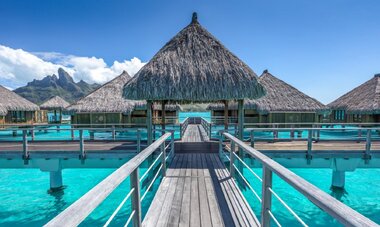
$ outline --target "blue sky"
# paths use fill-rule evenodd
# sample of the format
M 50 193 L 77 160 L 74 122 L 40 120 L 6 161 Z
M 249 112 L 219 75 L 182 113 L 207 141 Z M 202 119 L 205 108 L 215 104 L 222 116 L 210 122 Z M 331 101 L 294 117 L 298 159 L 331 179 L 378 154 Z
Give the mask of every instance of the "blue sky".
M 355 1 L 351 0 L 309 1 L 305 0 L 229 1 L 164 1 L 112 1 L 100 0 L 96 1 L 66 0 L 0 0 L 0 45 L 34 54 L 47 61 L 57 62 L 46 57 L 46 53 L 58 53 L 63 56 L 80 56 L 105 61 L 105 68 L 113 66 L 114 62 L 123 63 L 136 57 L 145 63 L 172 37 L 191 21 L 191 12 L 197 11 L 200 23 L 219 39 L 224 45 L 244 61 L 259 75 L 266 69 L 276 76 L 309 95 L 318 99 L 326 104 L 372 77 L 376 73 L 380 73 L 380 1 L 372 0 Z M 20 72 L 12 69 L 12 73 L 0 80 L 0 84 L 12 87 L 20 85 L 24 82 L 13 83 L 12 76 L 21 78 Z M 76 78 L 92 80 L 85 76 L 86 70 L 82 70 Z M 78 59 L 65 62 L 65 66 L 69 67 L 78 63 Z M 94 78 L 102 77 L 104 74 L 95 74 Z

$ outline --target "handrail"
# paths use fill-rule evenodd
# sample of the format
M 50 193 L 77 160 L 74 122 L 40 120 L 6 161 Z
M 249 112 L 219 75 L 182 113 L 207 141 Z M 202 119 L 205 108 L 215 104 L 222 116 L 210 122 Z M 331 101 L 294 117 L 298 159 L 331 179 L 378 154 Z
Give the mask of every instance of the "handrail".
M 230 140 L 233 145 L 231 151 L 234 151 L 235 144 L 241 149 L 260 162 L 263 166 L 263 180 L 262 184 L 263 188 L 262 197 L 262 226 L 269 226 L 270 215 L 268 211 L 271 211 L 271 197 L 272 193 L 270 191 L 272 183 L 272 171 L 276 174 L 291 186 L 301 193 L 317 206 L 336 219 L 344 225 L 353 226 L 378 226 L 377 224 L 326 193 L 315 186 L 273 160 L 235 137 L 228 133 L 223 133 L 223 135 Z M 223 148 L 221 144 L 219 148 Z
M 188 126 L 190 118 L 188 117 L 181 123 L 180 124 L 180 138 L 182 139 L 183 136 Z
M 140 165 L 155 151 L 160 147 L 163 154 L 163 160 L 167 159 L 163 147 L 165 146 L 165 142 L 171 135 L 171 133 L 166 133 L 144 150 L 119 168 L 89 191 L 57 216 L 46 224 L 45 226 L 77 226 L 96 208 L 125 180 L 131 175 L 131 187 L 134 191 L 133 195 L 134 213 L 133 217 L 135 221 L 140 222 L 137 226 L 141 225 L 141 207 L 139 183 L 138 170 Z M 163 165 L 163 173 L 164 175 L 166 165 Z
M 207 135 L 209 138 L 210 139 L 211 139 L 212 131 L 211 133 L 212 129 L 212 123 L 208 122 L 207 120 L 202 117 L 201 118 L 201 124 L 204 129 L 205 130 Z

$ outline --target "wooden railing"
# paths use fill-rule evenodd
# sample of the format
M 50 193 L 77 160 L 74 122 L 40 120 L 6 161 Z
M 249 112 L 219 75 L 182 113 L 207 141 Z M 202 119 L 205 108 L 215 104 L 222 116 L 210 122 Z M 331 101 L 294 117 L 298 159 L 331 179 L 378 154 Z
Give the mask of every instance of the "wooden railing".
M 314 204 L 344 225 L 347 226 L 379 226 L 370 220 L 313 185 L 265 155 L 251 147 L 244 142 L 240 140 L 228 133 L 222 133 L 220 139 L 219 152 L 221 156 L 227 157 L 230 161 L 230 173 L 232 178 L 237 173 L 260 202 L 261 204 L 261 226 L 269 226 L 272 219 L 277 226 L 281 226 L 272 211 L 271 207 L 273 195 L 283 205 L 285 209 L 289 211 L 302 226 L 308 226 L 281 198 L 274 190 L 272 187 L 273 172 L 288 184 L 302 194 Z M 246 178 L 242 173 L 242 169 L 237 166 L 245 166 L 251 174 L 261 181 L 262 189 L 262 195 L 260 198 L 256 192 Z M 263 172 L 263 177 L 261 178 L 244 162 L 242 157 L 243 151 L 262 164 Z M 230 148 L 224 149 L 222 136 L 229 140 L 231 144 Z M 234 165 L 237 159 L 241 165 Z M 229 152 L 229 155 L 225 155 L 225 151 Z M 236 150 L 240 151 L 236 155 Z
M 174 155 L 174 141 L 173 139 L 166 145 L 165 141 L 171 137 L 171 133 L 166 133 L 144 150 L 129 161 L 119 168 L 89 191 L 57 216 L 46 224 L 45 226 L 66 226 L 77 226 L 91 214 L 93 210 L 99 206 L 117 187 L 129 177 L 130 177 L 130 191 L 125 197 L 107 221 L 104 226 L 108 226 L 113 220 L 116 215 L 125 204 L 128 199 L 131 198 L 131 213 L 125 224 L 126 227 L 132 221 L 134 226 L 141 226 L 142 217 L 141 206 L 142 202 L 151 188 L 160 173 L 165 177 L 166 171 L 166 160 Z M 160 166 L 143 195 L 141 195 L 140 188 L 140 183 L 149 173 L 158 162 L 161 162 Z M 156 158 L 141 177 L 139 177 L 139 168 L 141 164 L 157 150 L 157 149 L 161 150 Z
M 201 124 L 204 129 L 206 132 L 207 136 L 211 139 L 212 133 L 212 123 L 211 123 L 206 120 L 207 119 L 201 118 Z
M 180 138 L 182 139 L 183 136 L 188 126 L 190 119 L 191 118 L 185 118 L 185 120 L 181 123 L 180 124 Z

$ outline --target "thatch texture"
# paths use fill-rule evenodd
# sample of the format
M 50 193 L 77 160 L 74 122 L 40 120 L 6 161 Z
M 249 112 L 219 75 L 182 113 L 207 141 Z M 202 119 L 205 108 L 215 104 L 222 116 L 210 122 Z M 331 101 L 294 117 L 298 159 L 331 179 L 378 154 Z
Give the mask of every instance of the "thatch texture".
M 144 101 L 127 100 L 122 97 L 122 92 L 124 84 L 131 79 L 127 72 L 123 72 L 121 75 L 115 78 L 97 89 L 88 95 L 79 100 L 75 103 L 67 107 L 67 111 L 73 113 L 122 113 L 126 115 L 130 114 L 134 109 L 146 110 L 146 102 Z M 179 110 L 182 108 L 178 105 L 168 104 L 165 106 L 167 110 Z M 154 109 L 161 109 L 161 105 L 154 104 Z
M 121 75 L 108 82 L 105 84 L 79 100 L 68 107 L 67 108 L 68 111 L 76 113 L 98 113 L 100 112 L 113 113 L 111 112 L 129 114 L 134 109 L 135 105 L 135 101 L 127 100 L 122 97 L 122 91 L 124 84 L 128 82 L 131 78 L 125 70 Z
M 266 91 L 266 95 L 256 100 L 245 100 L 244 105 L 244 109 L 253 109 L 257 111 L 262 114 L 266 114 L 270 112 L 322 112 L 328 109 L 325 105 L 313 98 L 303 93 L 297 89 L 283 81 L 277 78 L 265 70 L 259 78 L 259 83 L 263 85 Z M 210 104 L 208 107 L 209 110 L 224 110 L 224 104 L 220 103 Z M 237 109 L 237 103 L 229 103 L 229 109 Z
M 47 110 L 63 110 L 70 105 L 69 103 L 62 98 L 58 96 L 54 96 L 42 104 L 40 105 L 40 109 Z
M 0 115 L 6 115 L 8 111 L 34 111 L 39 110 L 39 107 L 35 104 L 31 102 L 11 91 L 0 85 Z
M 217 39 L 198 23 L 194 14 L 192 22 L 167 43 L 160 50 L 124 87 L 124 97 L 128 99 L 139 100 L 168 100 L 186 103 L 191 101 L 196 102 L 202 102 L 251 98 L 258 98 L 264 94 L 264 89 L 258 84 L 256 74 L 243 62 L 236 56 L 224 47 Z
M 352 90 L 331 103 L 327 105 L 332 109 L 346 110 L 347 113 L 356 114 L 380 114 L 380 74 L 376 74 L 373 78 Z

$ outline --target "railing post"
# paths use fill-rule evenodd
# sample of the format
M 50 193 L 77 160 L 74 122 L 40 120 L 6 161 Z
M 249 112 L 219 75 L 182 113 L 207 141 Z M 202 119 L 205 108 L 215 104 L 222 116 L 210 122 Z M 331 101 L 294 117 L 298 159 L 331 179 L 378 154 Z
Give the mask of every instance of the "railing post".
M 212 134 L 212 125 L 213 124 L 209 123 L 209 140 L 211 140 Z
M 231 178 L 234 178 L 235 174 L 235 170 L 233 165 L 234 165 L 235 154 L 234 156 L 235 149 L 235 142 L 231 140 L 231 144 L 230 157 L 230 174 Z
M 295 129 L 294 131 L 295 125 L 292 124 L 291 127 L 290 136 L 291 140 L 294 140 L 295 134 Z
M 26 160 L 29 158 L 28 145 L 27 135 L 27 131 L 25 130 L 23 130 L 23 159 Z
M 115 127 L 116 126 L 112 125 L 112 136 L 113 140 L 116 140 L 116 134 Z
M 180 138 L 182 141 L 182 124 L 181 122 L 179 126 L 180 128 L 179 127 L 180 134 Z
M 29 131 L 31 131 L 31 136 L 33 142 L 35 139 L 35 135 L 34 128 L 33 128 Z
M 359 143 L 361 139 L 362 135 L 362 131 L 361 128 L 362 130 L 361 125 L 359 125 L 358 132 L 358 141 L 357 142 Z
M 175 149 L 174 144 L 175 146 L 174 141 L 174 130 L 171 135 L 171 157 L 174 157 L 175 153 Z
M 79 132 L 80 148 L 80 157 L 81 159 L 85 159 L 86 153 L 85 155 L 84 144 L 83 129 L 80 129 Z
M 130 178 L 130 188 L 131 190 L 134 189 L 131 200 L 132 202 L 132 210 L 136 211 L 133 217 L 133 226 L 136 227 L 140 227 L 141 225 L 142 218 L 141 211 L 140 192 L 139 173 L 139 168 L 137 168 L 131 173 Z
M 165 146 L 165 142 L 164 142 L 160 145 L 160 149 L 162 154 L 162 176 L 165 177 L 166 175 L 166 153 Z
M 269 189 L 270 188 L 272 187 L 272 172 L 268 167 L 264 166 L 263 167 L 263 174 L 262 181 L 263 179 L 262 186 L 262 199 L 261 218 L 261 226 L 265 227 L 269 227 L 270 225 L 270 216 L 269 211 L 271 211 L 271 205 L 272 195 Z
M 367 129 L 366 142 L 365 158 L 366 159 L 370 159 L 371 155 L 371 129 Z
M 138 154 L 141 150 L 141 132 L 138 128 L 137 130 L 137 152 Z
M 250 134 L 250 138 L 251 146 L 253 149 L 255 145 L 254 136 L 254 130 L 251 130 Z
M 71 127 L 71 131 L 70 129 L 71 133 L 71 140 L 74 140 L 74 130 L 72 125 Z
M 308 132 L 307 148 L 307 159 L 310 159 L 311 158 L 312 144 L 312 136 L 313 130 L 311 129 L 309 129 Z
M 223 152 L 223 135 L 222 131 L 219 131 L 219 154 L 220 158 L 224 157 L 222 156 Z

